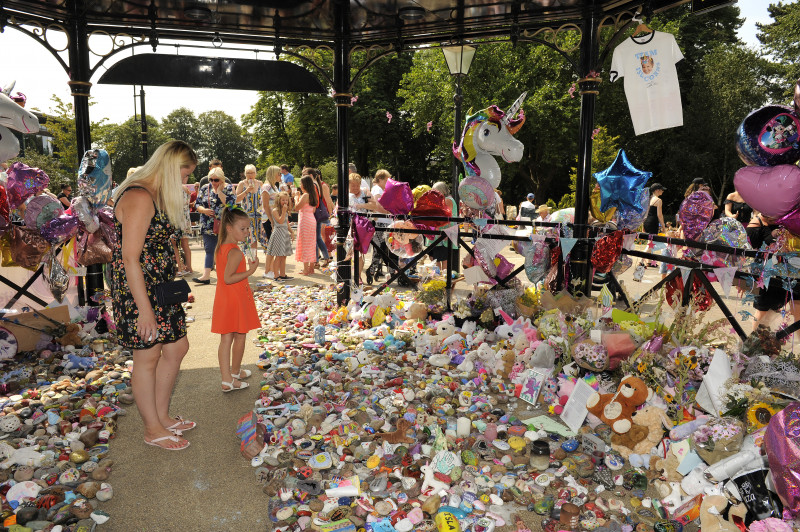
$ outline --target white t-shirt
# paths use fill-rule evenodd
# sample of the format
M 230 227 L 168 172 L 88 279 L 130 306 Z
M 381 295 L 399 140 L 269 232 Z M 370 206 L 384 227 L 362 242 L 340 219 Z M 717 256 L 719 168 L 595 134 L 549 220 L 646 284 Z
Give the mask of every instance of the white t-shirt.
M 384 189 L 379 186 L 380 185 L 374 184 L 371 190 L 371 195 L 376 203 L 384 193 Z M 385 224 L 387 227 L 391 223 L 391 219 L 387 218 L 377 218 L 375 223 Z
M 683 56 L 672 34 L 656 31 L 651 34 L 647 34 L 624 40 L 613 52 L 611 68 L 611 81 L 624 77 L 624 88 L 636 135 L 683 125 L 682 109 L 677 72 L 675 65 Z

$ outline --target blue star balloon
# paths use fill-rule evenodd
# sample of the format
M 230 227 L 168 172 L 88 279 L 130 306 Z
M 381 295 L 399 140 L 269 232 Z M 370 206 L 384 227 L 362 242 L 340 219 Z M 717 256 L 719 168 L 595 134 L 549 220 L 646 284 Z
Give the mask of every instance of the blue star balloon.
M 611 207 L 623 208 L 641 213 L 643 208 L 641 204 L 637 199 L 644 185 L 652 176 L 652 172 L 647 172 L 636 169 L 629 161 L 623 149 L 619 151 L 616 158 L 610 167 L 600 172 L 595 173 L 594 176 L 600 186 L 601 196 L 601 204 L 600 209 L 602 213 Z

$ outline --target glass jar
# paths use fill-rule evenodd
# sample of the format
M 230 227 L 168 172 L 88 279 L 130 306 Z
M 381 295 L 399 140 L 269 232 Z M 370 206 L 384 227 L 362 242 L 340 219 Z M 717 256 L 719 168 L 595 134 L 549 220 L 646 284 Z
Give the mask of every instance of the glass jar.
M 544 471 L 550 466 L 550 449 L 549 445 L 546 441 L 537 440 L 532 443 L 531 448 L 530 466 L 539 471 Z

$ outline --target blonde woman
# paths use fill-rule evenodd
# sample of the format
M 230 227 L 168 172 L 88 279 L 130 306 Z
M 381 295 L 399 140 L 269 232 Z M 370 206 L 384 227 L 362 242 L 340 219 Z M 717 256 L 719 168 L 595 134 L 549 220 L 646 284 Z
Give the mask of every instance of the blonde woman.
M 250 232 L 244 244 L 244 253 L 251 259 L 257 256 L 257 251 L 259 244 L 266 248 L 267 240 L 261 221 L 261 192 L 262 182 L 257 179 L 257 171 L 255 165 L 249 164 L 245 166 L 245 178 L 237 184 L 236 193 L 236 201 L 250 218 Z
M 224 173 L 220 167 L 215 167 L 208 173 L 208 183 L 202 186 L 198 194 L 196 202 L 196 209 L 200 214 L 201 231 L 205 253 L 204 273 L 199 277 L 192 278 L 194 282 L 200 284 L 210 284 L 211 272 L 214 265 L 214 255 L 218 239 L 218 230 L 214 231 L 215 220 L 219 219 L 223 207 L 234 200 L 234 195 L 232 185 L 226 183 Z
M 267 243 L 265 247 L 266 255 L 264 277 L 269 278 L 274 278 L 272 271 L 272 262 L 274 258 L 267 249 L 269 246 L 269 240 L 273 231 L 273 217 L 272 213 L 274 200 L 280 191 L 279 189 L 281 178 L 281 174 L 280 167 L 273 165 L 267 168 L 265 175 L 264 183 L 261 188 L 261 199 L 262 211 L 264 215 L 263 220 L 263 228 Z
M 176 265 L 170 238 L 184 223 L 184 199 L 181 181 L 193 172 L 198 161 L 193 149 L 182 141 L 171 141 L 160 146 L 149 160 L 121 184 L 114 195 L 114 225 L 117 237 L 113 247 L 112 284 L 113 306 L 120 344 L 132 350 L 135 367 L 132 378 L 133 391 L 144 426 L 144 439 L 146 444 L 169 450 L 182 450 L 190 445 L 180 434 L 197 426 L 193 422 L 169 415 L 170 400 L 181 362 L 188 350 L 185 317 L 181 304 L 160 305 L 156 298 L 156 286 L 174 280 Z

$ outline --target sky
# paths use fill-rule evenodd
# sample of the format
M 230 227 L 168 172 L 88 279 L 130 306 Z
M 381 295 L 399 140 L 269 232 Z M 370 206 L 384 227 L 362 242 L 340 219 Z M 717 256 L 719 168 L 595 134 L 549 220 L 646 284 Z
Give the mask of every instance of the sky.
M 50 99 L 53 93 L 69 104 L 73 101 L 67 83 L 68 77 L 60 65 L 45 48 L 26 35 L 14 29 L 7 28 L 0 36 L 0 86 L 4 86 L 16 79 L 15 92 L 19 91 L 27 95 L 27 107 L 47 112 L 54 107 Z M 176 108 L 187 107 L 197 114 L 212 110 L 222 110 L 238 120 L 251 109 L 257 99 L 257 92 L 210 89 L 151 87 L 145 86 L 147 114 L 160 120 Z M 91 91 L 95 104 L 90 107 L 90 118 L 93 123 L 105 118 L 114 123 L 120 123 L 134 115 L 133 87 L 127 86 L 105 85 L 95 84 L 103 71 L 102 66 L 92 79 L 94 84 Z M 756 37 L 756 22 L 770 22 L 766 9 L 772 0 L 739 0 L 738 4 L 745 22 L 738 35 L 751 47 L 760 47 Z M 268 52 L 256 53 L 225 50 L 224 43 L 219 53 L 219 57 L 236 57 L 274 59 L 273 53 Z M 99 37 L 90 41 L 90 46 L 99 53 L 109 48 L 107 38 Z M 206 55 L 208 51 L 181 47 L 179 53 L 185 55 Z M 177 49 L 173 46 L 159 45 L 157 53 L 175 53 Z M 139 53 L 152 51 L 149 46 L 136 47 Z M 713 12 L 702 16 L 714 16 Z M 98 59 L 92 55 L 91 62 Z

